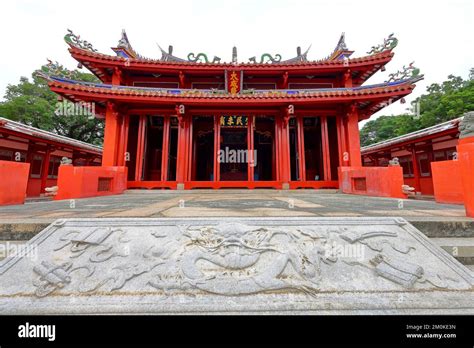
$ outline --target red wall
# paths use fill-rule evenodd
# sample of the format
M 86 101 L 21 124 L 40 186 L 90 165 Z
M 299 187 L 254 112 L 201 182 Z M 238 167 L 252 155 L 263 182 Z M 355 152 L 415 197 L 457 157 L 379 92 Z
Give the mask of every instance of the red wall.
M 58 190 L 55 200 L 80 198 L 100 196 L 117 194 L 121 194 L 127 187 L 127 167 L 101 167 L 93 166 L 75 167 L 71 165 L 61 165 L 59 169 L 57 186 Z M 110 179 L 110 190 L 104 191 L 99 191 L 99 178 L 106 178 Z
M 407 198 L 407 195 L 402 192 L 403 178 L 403 171 L 401 166 L 394 166 L 392 167 L 339 167 L 340 188 L 343 193 L 356 194 L 372 196 L 399 198 Z
M 26 196 L 26 190 L 27 188 L 30 164 L 26 163 L 9 161 L 0 161 L 0 205 L 23 204 Z
M 467 216 L 474 217 L 474 137 L 471 137 L 466 139 L 462 139 L 465 143 L 460 141 L 460 145 L 458 145 L 458 160 L 460 163 L 459 165 L 462 178 L 464 193 L 464 202 Z M 472 143 L 466 143 L 469 141 L 473 141 Z
M 462 182 L 462 176 L 460 170 L 459 161 L 449 160 L 447 161 L 432 162 L 431 165 L 435 198 L 436 202 L 443 203 L 464 204 L 464 198 Z

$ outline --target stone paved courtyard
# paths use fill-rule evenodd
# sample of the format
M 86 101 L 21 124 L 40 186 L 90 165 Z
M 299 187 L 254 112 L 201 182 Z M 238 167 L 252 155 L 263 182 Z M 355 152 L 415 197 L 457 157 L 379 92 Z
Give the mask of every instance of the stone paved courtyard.
M 74 217 L 78 218 L 107 217 L 227 217 L 233 216 L 262 217 L 280 216 L 285 217 L 297 216 L 306 217 L 359 217 L 363 216 L 384 217 L 402 217 L 410 221 L 431 220 L 456 221 L 474 221 L 466 216 L 462 205 L 440 204 L 430 201 L 408 199 L 404 200 L 340 194 L 333 191 L 328 192 L 309 190 L 288 191 L 266 190 L 239 190 L 147 191 L 131 190 L 122 195 L 99 197 L 73 200 L 29 202 L 23 205 L 0 207 L 0 223 L 49 223 L 59 218 Z

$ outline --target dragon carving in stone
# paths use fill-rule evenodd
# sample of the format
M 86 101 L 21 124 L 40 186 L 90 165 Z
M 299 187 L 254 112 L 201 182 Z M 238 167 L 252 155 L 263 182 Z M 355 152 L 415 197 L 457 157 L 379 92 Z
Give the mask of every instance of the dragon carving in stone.
M 43 260 L 33 268 L 38 277 L 34 282 L 39 298 L 65 287 L 70 292 L 73 288 L 82 293 L 88 293 L 120 290 L 132 281 L 140 289 L 147 286 L 166 293 L 175 290 L 193 295 L 200 292 L 228 296 L 238 296 L 285 290 L 293 290 L 313 296 L 320 291 L 330 269 L 337 266 L 339 270 L 363 272 L 368 268 L 375 280 L 380 277 L 406 288 L 413 288 L 416 284 L 428 282 L 439 288 L 445 287 L 448 281 L 438 274 L 424 269 L 416 263 L 406 261 L 415 248 L 406 243 L 400 243 L 397 232 L 378 230 L 363 231 L 339 227 L 323 229 L 310 225 L 299 226 L 287 225 L 261 225 L 257 226 L 236 222 L 222 222 L 215 224 L 174 225 L 152 230 L 130 244 L 126 230 L 111 228 L 86 229 L 81 232 L 69 231 L 60 237 L 52 259 L 62 263 Z M 370 254 L 356 261 L 349 261 L 331 252 L 331 245 L 366 247 Z M 354 270 L 354 266 L 362 266 L 362 270 Z

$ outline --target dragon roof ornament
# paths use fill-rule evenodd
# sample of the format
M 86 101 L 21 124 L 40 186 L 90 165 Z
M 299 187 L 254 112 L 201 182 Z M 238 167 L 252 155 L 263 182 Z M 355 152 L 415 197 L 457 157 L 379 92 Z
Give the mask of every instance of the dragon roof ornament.
M 370 55 L 380 53 L 387 50 L 392 50 L 396 47 L 398 43 L 398 39 L 394 36 L 394 33 L 391 33 L 386 40 L 385 38 L 383 43 L 377 46 L 372 46 L 371 50 L 366 53 Z
M 42 66 L 41 70 L 36 70 L 35 75 L 45 79 L 49 80 L 51 76 L 67 78 L 68 79 L 73 79 L 77 77 L 76 72 L 67 70 L 67 69 L 62 66 L 64 65 L 59 64 L 56 60 L 56 63 L 49 59 L 47 59 L 48 63 L 46 65 Z
M 413 62 L 412 62 L 407 66 L 404 65 L 401 71 L 397 71 L 396 73 L 389 74 L 389 79 L 384 82 L 388 83 L 403 80 L 417 78 L 423 78 L 423 75 L 420 75 L 420 69 L 415 67 Z
M 187 57 L 189 62 L 201 62 L 208 63 L 210 62 L 206 54 L 204 53 L 199 53 L 195 55 L 193 52 L 189 53 Z M 212 63 L 219 63 L 221 60 L 221 58 L 214 56 Z
M 64 36 L 64 40 L 70 45 L 73 46 L 93 52 L 97 52 L 97 50 L 93 48 L 92 44 L 87 41 L 83 40 L 81 40 L 79 35 L 75 35 L 70 29 L 67 29 L 69 33 Z
M 252 63 L 260 64 L 267 63 L 276 63 L 280 62 L 282 57 L 281 56 L 280 54 L 275 54 L 273 57 L 271 54 L 267 53 L 263 53 L 261 56 L 259 61 L 257 62 L 256 56 L 249 58 L 249 61 Z

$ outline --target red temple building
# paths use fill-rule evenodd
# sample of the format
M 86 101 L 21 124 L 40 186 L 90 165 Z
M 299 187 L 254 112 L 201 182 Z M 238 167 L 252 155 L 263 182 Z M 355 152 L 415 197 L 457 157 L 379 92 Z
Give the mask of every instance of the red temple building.
M 27 182 L 26 195 L 29 197 L 36 197 L 45 192 L 45 188 L 55 186 L 57 182 L 58 171 L 62 157 L 66 157 L 71 160 L 74 166 L 99 166 L 101 162 L 102 148 L 93 145 L 46 131 L 4 118 L 0 117 L 0 161 L 7 161 L 30 164 Z M 0 171 L 4 182 L 17 175 L 14 171 L 4 173 Z
M 462 117 L 440 124 L 364 147 L 361 149 L 363 166 L 387 166 L 392 158 L 398 158 L 399 162 L 403 169 L 404 183 L 414 188 L 416 192 L 426 195 L 434 195 L 434 189 L 432 163 L 456 159 L 457 155 L 457 147 L 459 143 L 459 127 Z
M 97 117 L 105 118 L 105 132 L 102 167 L 128 167 L 127 188 L 169 188 L 174 189 L 211 188 L 339 188 L 339 167 L 362 167 L 358 124 L 389 104 L 401 99 L 410 93 L 422 76 L 411 64 L 402 71 L 390 75 L 388 82 L 370 85 L 365 82 L 389 63 L 398 40 L 392 35 L 364 56 L 352 58 L 353 52 L 346 47 L 344 33 L 331 54 L 325 59 L 309 60 L 307 54 L 298 47 L 295 58 L 283 60 L 280 55 L 262 54 L 259 58 L 253 57 L 247 62 L 239 62 L 235 46 L 230 63 L 224 63 L 217 56 L 211 60 L 203 53 L 190 53 L 185 59 L 173 55 L 173 46 L 166 51 L 161 49 L 161 59 L 144 58 L 135 52 L 124 31 L 113 56 L 97 52 L 89 43 L 70 32 L 65 37 L 71 56 L 100 79 L 101 83 L 80 82 L 63 75 L 57 64 L 50 64 L 42 74 L 48 81 L 49 87 L 59 95 L 74 102 L 94 103 Z

